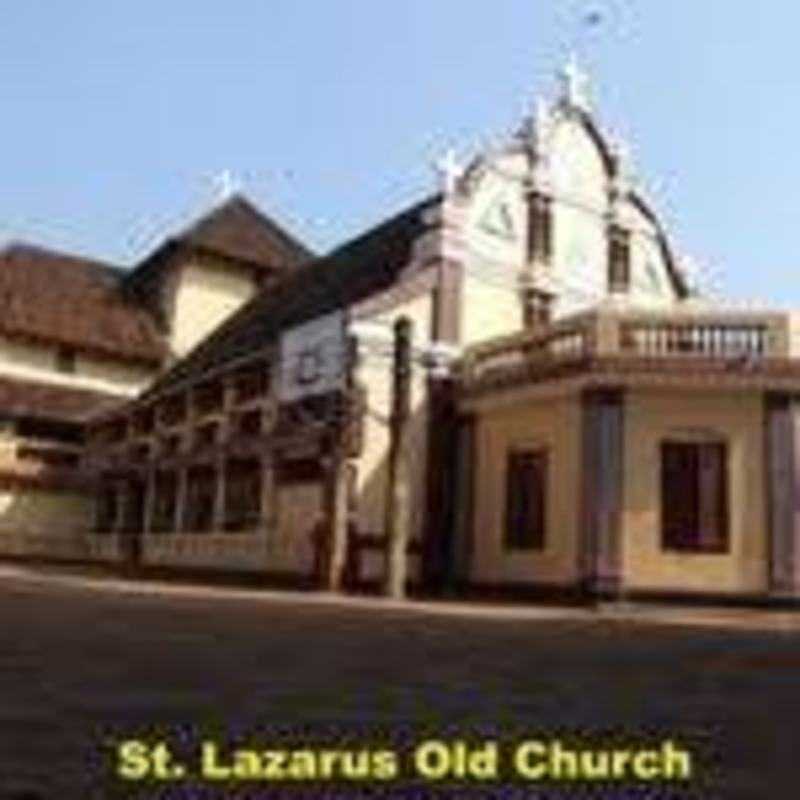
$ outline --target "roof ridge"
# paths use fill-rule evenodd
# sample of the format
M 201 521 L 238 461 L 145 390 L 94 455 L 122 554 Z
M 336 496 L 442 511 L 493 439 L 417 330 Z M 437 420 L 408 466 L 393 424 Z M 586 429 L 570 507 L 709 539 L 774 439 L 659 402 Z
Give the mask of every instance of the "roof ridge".
M 91 256 L 59 249 L 39 243 L 22 240 L 10 240 L 0 250 L 0 258 L 13 256 L 17 253 L 28 254 L 35 256 L 59 259 L 85 265 L 91 265 L 104 268 L 124 274 L 126 270 L 122 265 L 106 260 Z

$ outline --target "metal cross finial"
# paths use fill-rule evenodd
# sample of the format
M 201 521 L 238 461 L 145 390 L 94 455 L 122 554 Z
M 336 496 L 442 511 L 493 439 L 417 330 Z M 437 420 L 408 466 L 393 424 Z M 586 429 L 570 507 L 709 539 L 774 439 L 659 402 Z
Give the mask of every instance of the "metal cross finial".
M 454 150 L 450 148 L 445 153 L 436 163 L 436 168 L 440 176 L 443 188 L 446 194 L 452 193 L 455 189 L 458 181 L 461 177 L 463 173 L 463 168 L 458 161 Z
M 231 170 L 226 168 L 218 174 L 214 176 L 213 180 L 219 199 L 223 201 L 230 199 L 241 187 L 240 181 L 236 178 Z
M 571 106 L 585 110 L 589 110 L 591 104 L 590 99 L 590 82 L 588 74 L 578 65 L 577 57 L 572 53 L 560 74 L 562 85 L 562 99 Z

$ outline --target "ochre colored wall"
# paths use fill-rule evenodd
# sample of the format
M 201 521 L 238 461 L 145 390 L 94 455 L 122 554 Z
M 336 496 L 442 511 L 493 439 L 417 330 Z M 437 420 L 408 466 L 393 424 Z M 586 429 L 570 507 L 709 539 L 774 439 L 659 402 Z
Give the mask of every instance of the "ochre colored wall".
M 250 271 L 235 269 L 229 266 L 216 266 L 209 263 L 190 263 L 182 266 L 175 296 L 171 330 L 170 346 L 176 356 L 184 355 L 255 294 L 256 286 Z
M 9 490 L 0 491 L 0 537 L 18 534 L 27 534 L 53 536 L 69 536 L 74 533 L 87 530 L 91 524 L 92 514 L 92 504 L 89 498 L 72 492 L 61 492 L 27 489 Z
M 358 372 L 358 379 L 367 387 L 369 411 L 365 420 L 364 449 L 357 462 L 358 520 L 362 532 L 383 533 L 387 482 L 387 461 L 389 442 L 388 416 L 390 412 L 392 356 L 384 357 L 376 356 L 374 346 L 368 346 Z M 427 441 L 427 387 L 425 370 L 417 364 L 413 370 L 412 393 L 411 451 L 413 455 L 411 499 L 412 521 L 412 536 L 421 535 L 425 512 Z M 370 318 L 372 322 L 380 322 L 390 338 L 392 325 L 398 317 L 406 315 L 414 322 L 414 346 L 422 346 L 430 340 L 432 315 L 432 298 L 429 291 L 397 306 L 390 311 Z M 392 345 L 384 343 L 383 347 L 388 354 Z
M 628 394 L 625 415 L 625 499 L 623 559 L 626 586 L 637 589 L 678 590 L 718 592 L 761 592 L 767 588 L 767 538 L 764 490 L 763 413 L 761 396 L 757 393 L 640 392 Z M 683 435 L 703 436 L 707 432 L 722 436 L 728 442 L 730 553 L 722 555 L 663 552 L 660 543 L 660 444 L 663 439 Z
M 561 397 L 535 401 L 482 414 L 478 418 L 476 430 L 474 488 L 472 580 L 479 583 L 531 583 L 560 585 L 572 583 L 577 579 L 580 483 L 578 465 L 580 438 L 580 408 L 576 398 Z M 510 448 L 528 444 L 549 447 L 549 470 L 545 550 L 541 551 L 508 551 L 503 547 L 507 455 Z
M 133 395 L 146 386 L 155 377 L 155 370 L 113 361 L 97 359 L 78 353 L 76 359 L 76 373 L 59 372 L 56 368 L 57 347 L 51 346 L 26 344 L 0 339 L 0 375 L 15 377 L 26 380 L 41 381 L 76 388 L 128 395 Z
M 277 493 L 277 528 L 269 543 L 266 565 L 268 571 L 295 573 L 301 575 L 311 575 L 314 563 L 314 549 L 312 539 L 312 531 L 322 515 L 323 507 L 323 486 L 321 482 L 305 482 L 290 484 L 280 487 Z
M 522 329 L 522 305 L 516 292 L 505 286 L 492 284 L 468 274 L 464 278 L 462 293 L 461 332 L 461 343 L 466 346 L 492 338 L 512 334 Z

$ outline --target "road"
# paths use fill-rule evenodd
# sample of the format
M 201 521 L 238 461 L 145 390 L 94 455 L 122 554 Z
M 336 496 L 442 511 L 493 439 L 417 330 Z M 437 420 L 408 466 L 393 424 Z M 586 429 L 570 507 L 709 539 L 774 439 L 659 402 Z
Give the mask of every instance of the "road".
M 394 742 L 401 750 L 429 737 L 516 740 L 562 733 L 604 743 L 617 735 L 638 740 L 676 739 L 694 747 L 697 779 L 706 797 L 795 797 L 800 776 L 800 634 L 793 627 L 684 626 L 643 619 L 597 617 L 582 613 L 433 614 L 311 600 L 309 596 L 269 597 L 253 592 L 132 590 L 39 578 L 0 569 L 0 798 L 211 797 L 274 797 L 281 793 L 262 784 L 239 796 L 217 789 L 191 794 L 188 782 L 145 787 L 113 778 L 119 742 L 131 739 L 168 742 L 179 755 L 194 759 L 201 740 L 216 740 L 224 748 L 305 744 L 363 746 L 367 741 Z M 580 787 L 564 793 L 520 783 L 514 796 L 585 797 Z M 652 796 L 619 786 L 593 797 Z M 474 796 L 496 796 L 496 788 L 474 785 Z M 694 796 L 672 788 L 657 796 Z M 295 786 L 287 796 L 305 796 Z

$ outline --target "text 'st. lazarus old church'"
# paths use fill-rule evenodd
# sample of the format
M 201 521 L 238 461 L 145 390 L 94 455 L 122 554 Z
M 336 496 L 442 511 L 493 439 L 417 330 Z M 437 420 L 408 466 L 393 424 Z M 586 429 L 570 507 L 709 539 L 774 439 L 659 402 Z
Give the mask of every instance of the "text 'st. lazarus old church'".
M 794 314 L 727 309 L 692 293 L 654 208 L 638 187 L 625 151 L 606 136 L 594 115 L 584 75 L 571 62 L 553 102 L 544 102 L 509 140 L 476 157 L 465 170 L 446 163 L 440 191 L 319 258 L 238 196 L 163 245 L 131 272 L 19 245 L 3 252 L 0 277 L 10 302 L 0 333 L 0 407 L 5 422 L 0 552 L 10 555 L 131 563 L 146 567 L 256 573 L 308 585 L 353 588 L 383 583 L 389 566 L 406 561 L 408 582 L 425 588 L 486 588 L 581 596 L 713 596 L 747 600 L 800 598 L 800 364 Z

